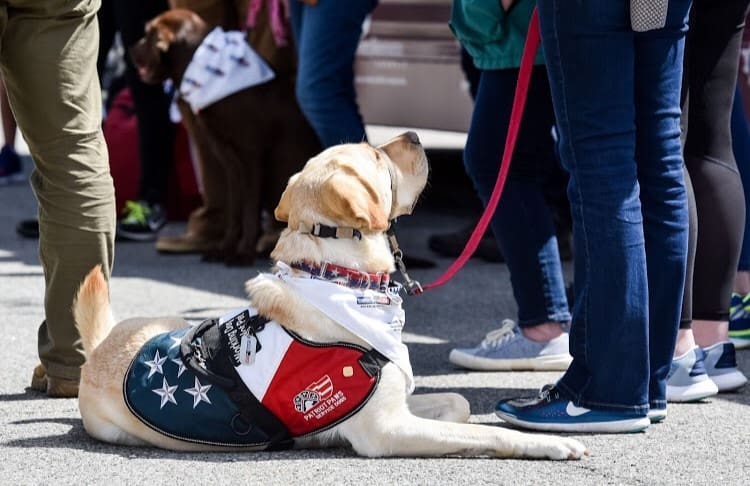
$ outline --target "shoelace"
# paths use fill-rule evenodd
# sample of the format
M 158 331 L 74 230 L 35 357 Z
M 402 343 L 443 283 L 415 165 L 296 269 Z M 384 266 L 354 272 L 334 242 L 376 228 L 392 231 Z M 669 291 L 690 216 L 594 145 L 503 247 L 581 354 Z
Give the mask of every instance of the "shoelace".
M 481 348 L 495 348 L 505 343 L 514 338 L 517 333 L 516 328 L 516 323 L 509 319 L 502 320 L 502 326 L 498 329 L 488 332 L 481 344 Z
M 559 392 L 553 384 L 547 384 L 542 387 L 539 393 L 539 400 L 545 400 L 549 403 L 554 399 L 559 399 Z
M 134 221 L 140 224 L 146 224 L 147 218 L 151 212 L 148 207 L 136 201 L 126 201 L 124 211 L 123 211 L 126 215 L 124 219 L 130 221 Z

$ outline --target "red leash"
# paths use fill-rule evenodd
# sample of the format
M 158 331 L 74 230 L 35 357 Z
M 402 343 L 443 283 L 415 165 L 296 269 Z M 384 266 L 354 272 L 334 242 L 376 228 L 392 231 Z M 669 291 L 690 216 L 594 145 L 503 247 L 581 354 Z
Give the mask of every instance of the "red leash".
M 525 105 L 534 60 L 540 41 L 539 23 L 537 9 L 535 8 L 532 13 L 525 44 L 515 93 L 503 157 L 497 181 L 487 205 L 463 251 L 445 272 L 433 282 L 422 287 L 423 291 L 434 288 L 442 285 L 452 278 L 465 264 L 473 254 L 486 230 L 499 202 L 508 173 Z

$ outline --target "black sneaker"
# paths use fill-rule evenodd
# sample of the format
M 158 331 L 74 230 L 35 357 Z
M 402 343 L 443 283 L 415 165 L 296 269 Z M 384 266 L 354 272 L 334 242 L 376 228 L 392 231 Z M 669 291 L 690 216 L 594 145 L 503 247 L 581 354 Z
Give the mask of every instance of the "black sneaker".
M 430 236 L 428 240 L 428 245 L 431 250 L 443 256 L 455 258 L 460 255 L 467 243 L 474 229 L 474 225 L 470 225 L 452 233 L 439 234 Z M 495 239 L 490 230 L 488 229 L 482 238 L 473 256 L 484 259 L 489 262 L 504 262 L 504 258 L 498 247 Z
M 150 241 L 155 240 L 159 231 L 167 223 L 166 213 L 161 205 L 157 204 L 150 204 L 144 201 L 126 201 L 122 219 L 118 222 L 117 235 L 119 239 L 139 241 Z
M 19 235 L 26 238 L 35 239 L 39 239 L 39 227 L 38 220 L 34 219 L 27 220 L 23 220 L 18 223 L 16 227 L 16 230 Z
M 0 184 L 8 184 L 16 182 L 22 182 L 25 178 L 22 172 L 22 168 L 20 156 L 16 152 L 10 145 L 4 145 L 0 151 Z

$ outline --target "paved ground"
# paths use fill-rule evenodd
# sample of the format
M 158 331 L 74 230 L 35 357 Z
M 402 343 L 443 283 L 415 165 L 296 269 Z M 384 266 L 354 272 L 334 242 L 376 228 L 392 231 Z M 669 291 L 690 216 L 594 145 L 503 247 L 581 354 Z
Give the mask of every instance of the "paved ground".
M 0 449 L 0 484 L 153 484 L 188 481 L 199 484 L 540 484 L 722 484 L 747 484 L 750 473 L 750 387 L 697 404 L 669 405 L 669 419 L 643 433 L 624 436 L 591 435 L 578 437 L 588 445 L 592 455 L 579 462 L 560 463 L 532 461 L 475 459 L 362 459 L 345 449 L 242 454 L 185 454 L 145 448 L 116 447 L 94 441 L 84 432 L 75 400 L 52 400 L 27 389 L 31 371 L 36 362 L 36 329 L 43 316 L 43 279 L 37 256 L 36 241 L 19 238 L 14 231 L 15 222 L 35 215 L 35 201 L 27 185 L 0 187 L 0 205 L 3 209 L 0 242 L 0 330 L 5 341 L 0 347 Z M 491 412 L 497 399 L 534 391 L 557 378 L 558 373 L 472 373 L 456 370 L 446 360 L 452 346 L 474 344 L 503 318 L 515 315 L 506 266 L 473 260 L 453 281 L 441 288 L 407 300 L 407 323 L 405 339 L 410 349 L 419 392 L 445 390 L 463 393 L 472 404 L 472 421 L 503 427 Z M 268 266 L 263 260 L 254 268 L 234 269 L 200 262 L 198 256 L 166 257 L 157 255 L 150 244 L 118 244 L 111 293 L 117 317 L 178 314 L 195 322 L 245 304 L 243 282 Z M 402 218 L 400 240 L 407 253 L 434 258 L 437 269 L 411 271 L 422 282 L 432 281 L 451 261 L 429 253 L 425 239 L 432 232 L 455 229 L 467 221 L 468 212 L 457 203 L 466 193 L 452 194 L 437 181 L 414 217 Z M 743 371 L 750 374 L 750 351 L 737 353 Z M 170 224 L 166 231 L 180 232 L 181 224 Z M 446 171 L 436 166 L 436 177 Z M 450 163 L 437 156 L 437 164 Z

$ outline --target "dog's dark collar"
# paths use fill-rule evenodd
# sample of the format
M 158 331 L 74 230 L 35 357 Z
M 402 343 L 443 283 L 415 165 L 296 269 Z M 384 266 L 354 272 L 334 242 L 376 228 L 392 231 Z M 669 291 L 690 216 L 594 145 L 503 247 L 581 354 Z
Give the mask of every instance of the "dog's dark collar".
M 362 289 L 383 290 L 389 285 L 390 277 L 388 273 L 372 273 L 364 272 L 327 262 L 319 264 L 307 261 L 292 262 L 291 267 L 308 273 L 316 277 L 351 288 L 358 289 Z
M 353 239 L 362 240 L 362 234 L 358 229 L 350 227 L 339 227 L 329 226 L 319 223 L 315 223 L 311 226 L 309 226 L 305 223 L 301 222 L 298 227 L 297 231 L 304 234 L 310 234 L 314 236 L 323 238 L 346 239 Z

